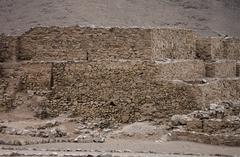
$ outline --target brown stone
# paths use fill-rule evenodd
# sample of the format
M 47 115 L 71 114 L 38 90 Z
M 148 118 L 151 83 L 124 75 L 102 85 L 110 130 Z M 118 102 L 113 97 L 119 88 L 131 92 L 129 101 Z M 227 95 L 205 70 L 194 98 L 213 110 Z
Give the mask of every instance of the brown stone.
M 203 128 L 203 124 L 202 120 L 196 119 L 192 119 L 188 121 L 187 120 L 186 128 L 187 126 L 187 130 L 200 132 L 200 130 L 201 132 Z
M 229 38 L 211 37 L 213 38 L 210 37 L 206 38 L 199 38 L 197 41 L 197 56 L 199 59 L 208 60 L 240 60 L 240 40 L 235 38 Z
M 236 69 L 237 65 L 236 67 L 236 62 L 234 61 L 220 61 L 222 60 L 214 62 L 206 63 L 206 76 L 208 77 L 221 78 L 236 77 L 236 71 L 237 71 Z
M 195 57 L 196 43 L 197 37 L 193 32 L 192 30 L 183 30 L 163 28 L 164 29 L 153 29 L 152 32 L 152 37 L 153 41 L 152 45 L 153 49 L 153 60 L 160 60 L 164 58 L 177 59 L 194 59 Z

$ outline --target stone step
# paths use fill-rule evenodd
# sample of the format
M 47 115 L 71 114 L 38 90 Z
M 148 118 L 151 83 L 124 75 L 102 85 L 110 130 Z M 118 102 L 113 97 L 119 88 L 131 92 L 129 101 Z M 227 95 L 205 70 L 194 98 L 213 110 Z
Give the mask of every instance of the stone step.
M 205 66 L 203 62 L 199 60 L 181 60 L 157 61 L 150 61 L 128 60 L 101 60 L 97 61 L 80 61 L 70 62 L 66 61 L 60 62 L 24 62 L 18 63 L 19 71 L 22 71 L 23 79 L 24 84 L 28 85 L 27 89 L 45 89 L 49 88 L 52 80 L 54 84 L 58 82 L 61 78 L 57 75 L 68 75 L 67 73 L 71 72 L 68 77 L 76 76 L 80 75 L 88 75 L 89 79 L 105 79 L 117 77 L 125 77 L 130 76 L 132 80 L 139 81 L 146 81 L 151 79 L 176 80 L 184 80 L 199 79 L 205 77 Z M 14 67 L 10 65 L 5 65 L 4 68 Z M 64 83 L 69 84 L 71 80 L 70 79 Z
M 240 60 L 240 39 L 232 38 L 211 37 L 210 37 L 206 38 L 198 38 L 196 44 L 197 42 L 196 47 L 197 51 L 196 53 L 198 58 L 205 60 Z
M 172 141 L 173 140 L 190 141 L 195 142 L 211 144 L 218 145 L 238 146 L 240 146 L 240 135 L 222 134 L 210 134 L 198 132 L 192 131 L 188 131 L 176 130 L 172 132 L 170 137 Z
M 179 134 L 178 135 L 181 139 L 181 132 L 182 130 L 184 135 L 185 133 L 186 138 L 190 140 L 192 137 L 191 133 L 195 132 L 199 134 L 200 135 L 206 135 L 204 136 L 195 136 L 195 139 L 200 141 L 209 143 L 210 141 L 213 142 L 217 142 L 213 144 L 223 144 L 225 143 L 221 143 L 223 139 L 216 139 L 219 141 L 211 141 L 212 136 L 218 135 L 219 137 L 223 136 L 224 140 L 229 142 L 229 144 L 237 144 L 234 142 L 230 142 L 233 136 L 234 137 L 238 137 L 238 141 L 239 141 L 240 125 L 240 117 L 239 113 L 240 109 L 240 103 L 238 102 L 226 101 L 223 102 L 219 102 L 213 103 L 206 105 L 203 109 L 195 111 L 186 115 L 174 115 L 171 119 L 172 128 L 174 128 L 173 133 L 175 129 Z M 186 133 L 190 133 L 189 136 L 186 136 Z M 207 138 L 209 141 L 205 141 Z M 238 142 L 239 146 L 240 142 Z
M 163 58 L 178 59 L 194 59 L 196 55 L 195 53 L 196 51 L 196 41 L 198 37 L 197 36 L 193 31 L 189 30 L 179 29 L 175 29 L 163 28 L 161 29 L 153 29 L 152 32 L 152 47 L 153 55 L 152 59 L 154 60 L 158 60 Z
M 131 59 L 152 60 L 156 60 L 164 58 L 177 59 L 192 59 L 195 57 L 196 41 L 196 36 L 191 30 L 175 29 L 166 28 L 156 29 L 132 28 L 101 28 L 79 27 L 67 27 L 63 28 L 57 27 L 37 27 L 39 28 L 34 28 L 19 37 L 19 52 L 16 57 L 20 60 L 33 60 L 37 61 L 42 60 L 75 60 L 84 59 L 88 60 L 111 59 Z
M 197 79 L 198 77 L 204 78 L 204 65 L 202 61 L 175 61 L 163 62 L 135 61 L 124 60 L 112 61 L 101 60 L 90 62 L 86 61 L 70 62 L 23 62 L 19 63 L 15 70 L 14 74 L 19 76 L 18 92 L 31 93 L 48 98 L 45 105 L 49 107 L 53 115 L 57 115 L 63 112 L 67 111 L 74 115 L 80 115 L 87 118 L 105 118 L 109 117 L 120 122 L 134 121 L 148 117 L 159 119 L 169 117 L 175 114 L 184 114 L 199 109 L 206 104 L 222 101 L 235 101 L 239 100 L 240 94 L 240 78 L 230 78 L 212 79 L 214 78 Z M 5 68 L 13 66 L 7 65 Z M 178 79 L 188 80 L 182 81 Z
M 228 60 L 218 60 L 214 62 L 207 62 L 205 63 L 206 67 L 206 76 L 209 77 L 217 78 L 221 78 L 236 77 L 237 75 L 237 65 L 236 61 Z
M 44 90 L 51 89 L 52 93 L 48 102 L 53 114 L 58 114 L 65 111 L 69 111 L 75 115 L 80 115 L 87 118 L 91 117 L 106 118 L 105 116 L 109 116 L 120 121 L 134 121 L 142 117 L 149 117 L 162 118 L 175 114 L 184 113 L 198 109 L 204 105 L 213 102 L 228 100 L 238 100 L 240 95 L 240 78 L 235 78 L 213 79 L 181 81 L 170 78 L 174 72 L 170 72 L 169 78 L 162 78 L 158 76 L 163 73 L 157 68 L 164 66 L 172 66 L 172 63 L 156 64 L 149 64 L 149 62 L 131 61 L 96 61 L 96 62 L 58 63 L 54 63 L 30 65 L 27 64 L 22 79 L 22 89 L 27 90 L 39 91 Z M 176 62 L 176 66 L 179 63 L 183 64 L 185 62 Z M 177 66 L 181 69 L 183 67 Z M 178 71 L 176 74 L 180 74 Z
M 240 79 L 234 79 L 212 80 L 207 80 L 207 83 L 203 83 L 197 82 L 197 84 L 180 81 L 155 80 L 137 81 L 127 75 L 126 77 L 118 75 L 114 77 L 106 76 L 105 80 L 101 79 L 102 76 L 98 74 L 96 76 L 92 77 L 87 74 L 82 75 L 81 72 L 75 75 L 70 72 L 75 70 L 71 68 L 73 70 L 68 69 L 64 76 L 57 82 L 57 86 L 53 90 L 54 94 L 49 105 L 52 107 L 52 111 L 58 109 L 57 112 L 68 111 L 70 110 L 74 115 L 81 115 L 82 117 L 89 118 L 93 117 L 102 118 L 110 117 L 118 121 L 124 122 L 137 120 L 141 118 L 159 119 L 163 119 L 174 114 L 185 113 L 196 110 L 207 104 L 223 101 L 235 101 L 239 100 L 240 93 L 239 91 Z
M 240 79 L 238 78 L 215 78 L 213 79 L 206 79 L 207 83 L 200 85 L 197 86 L 201 88 L 200 89 L 202 94 L 202 99 L 205 104 L 213 103 L 217 102 L 228 101 L 238 101 L 240 96 Z

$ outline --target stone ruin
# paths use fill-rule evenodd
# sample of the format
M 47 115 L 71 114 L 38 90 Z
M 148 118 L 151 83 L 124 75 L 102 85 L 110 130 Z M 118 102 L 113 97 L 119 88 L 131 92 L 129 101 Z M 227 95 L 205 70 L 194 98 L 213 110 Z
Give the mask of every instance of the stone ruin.
M 19 36 L 0 36 L 0 74 L 1 78 L 0 89 L 0 112 L 10 111 L 20 105 L 26 104 L 33 108 L 37 117 L 44 118 L 57 116 L 63 113 L 73 116 L 80 116 L 87 120 L 100 118 L 119 123 L 129 123 L 141 120 L 157 121 L 159 124 L 172 122 L 172 138 L 215 144 L 240 145 L 240 110 L 239 106 L 240 90 L 240 40 L 235 38 L 213 37 L 201 37 L 191 30 L 164 28 L 155 29 L 133 28 L 95 28 L 74 26 L 76 27 L 40 27 L 34 28 Z M 219 111 L 223 103 L 231 104 Z

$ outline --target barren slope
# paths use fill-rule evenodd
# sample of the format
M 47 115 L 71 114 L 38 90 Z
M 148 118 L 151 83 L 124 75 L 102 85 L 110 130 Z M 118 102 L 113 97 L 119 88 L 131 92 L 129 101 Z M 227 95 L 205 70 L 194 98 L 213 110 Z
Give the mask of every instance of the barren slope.
M 0 0 L 0 33 L 15 34 L 13 35 L 20 34 L 32 27 L 40 25 L 49 26 L 49 25 L 66 26 L 72 25 L 91 26 L 123 26 L 127 27 L 131 26 L 146 27 L 150 27 L 169 26 L 189 28 L 196 30 L 203 35 L 208 35 L 227 34 L 231 36 L 240 36 L 240 2 L 237 0 L 100 0 L 38 0 Z

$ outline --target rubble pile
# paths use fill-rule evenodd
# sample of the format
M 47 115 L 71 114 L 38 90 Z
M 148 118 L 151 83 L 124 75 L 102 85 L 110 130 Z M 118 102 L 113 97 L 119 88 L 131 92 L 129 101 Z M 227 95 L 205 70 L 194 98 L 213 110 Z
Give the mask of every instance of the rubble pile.
M 195 111 L 189 114 L 185 115 L 174 115 L 171 119 L 173 129 L 172 133 L 170 137 L 173 139 L 181 139 L 186 140 L 206 143 L 213 144 L 220 144 L 240 146 L 240 115 L 239 111 L 240 109 L 240 102 L 222 102 L 217 104 L 211 104 L 203 110 Z

